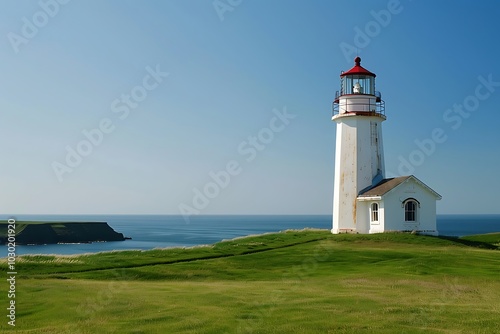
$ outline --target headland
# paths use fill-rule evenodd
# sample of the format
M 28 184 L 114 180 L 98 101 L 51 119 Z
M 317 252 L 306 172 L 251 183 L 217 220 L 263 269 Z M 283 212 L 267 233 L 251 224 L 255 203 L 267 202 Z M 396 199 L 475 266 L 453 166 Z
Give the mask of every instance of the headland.
M 21 245 L 31 245 L 66 243 L 84 243 L 114 241 L 122 241 L 127 239 L 122 233 L 118 233 L 105 222 L 20 222 L 15 223 L 16 244 Z M 7 222 L 0 222 L 0 244 L 5 244 L 7 240 L 8 226 Z

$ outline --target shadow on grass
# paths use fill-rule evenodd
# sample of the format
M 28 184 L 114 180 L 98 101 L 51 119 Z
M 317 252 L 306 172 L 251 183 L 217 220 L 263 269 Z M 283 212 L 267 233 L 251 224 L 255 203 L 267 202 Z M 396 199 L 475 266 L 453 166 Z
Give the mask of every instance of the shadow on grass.
M 450 241 L 456 243 L 471 247 L 479 248 L 484 249 L 488 249 L 499 250 L 500 248 L 500 247 L 490 243 L 480 241 L 476 241 L 464 239 L 458 237 L 448 236 L 437 236 L 434 238 L 437 238 Z

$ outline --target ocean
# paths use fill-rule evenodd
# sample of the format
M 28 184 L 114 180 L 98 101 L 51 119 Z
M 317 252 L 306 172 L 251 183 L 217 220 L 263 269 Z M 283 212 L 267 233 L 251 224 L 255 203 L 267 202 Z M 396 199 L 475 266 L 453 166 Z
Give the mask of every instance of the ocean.
M 16 247 L 16 255 L 31 254 L 62 254 L 66 255 L 118 250 L 138 249 L 143 250 L 159 248 L 202 245 L 242 236 L 293 229 L 314 228 L 331 229 L 331 215 L 209 215 L 191 216 L 188 223 L 179 215 L 18 215 L 13 217 L 18 221 L 101 221 L 106 222 L 115 230 L 133 239 L 116 242 L 102 242 L 85 244 L 27 245 L 20 245 Z M 500 232 L 500 215 L 437 215 L 437 224 L 440 235 L 457 236 L 495 232 Z M 3 246 L 0 252 L 0 257 L 7 257 L 7 247 Z M 12 217 L 1 215 L 0 219 L 4 220 Z

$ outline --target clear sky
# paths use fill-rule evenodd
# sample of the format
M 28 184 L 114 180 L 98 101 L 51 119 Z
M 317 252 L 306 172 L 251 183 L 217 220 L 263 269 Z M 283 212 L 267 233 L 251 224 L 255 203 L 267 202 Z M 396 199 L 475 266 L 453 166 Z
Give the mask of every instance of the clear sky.
M 357 51 L 364 67 L 377 74 L 376 86 L 386 103 L 387 122 L 382 123 L 387 175 L 413 174 L 444 197 L 438 204 L 438 213 L 499 213 L 500 73 L 500 3 L 493 1 L 435 1 L 227 0 L 97 1 L 40 0 L 0 2 L 0 148 L 0 205 L 2 214 L 57 213 L 65 214 L 94 213 L 180 214 L 182 209 L 202 214 L 331 214 L 336 125 L 331 121 L 331 104 L 339 84 L 339 71 L 351 68 Z

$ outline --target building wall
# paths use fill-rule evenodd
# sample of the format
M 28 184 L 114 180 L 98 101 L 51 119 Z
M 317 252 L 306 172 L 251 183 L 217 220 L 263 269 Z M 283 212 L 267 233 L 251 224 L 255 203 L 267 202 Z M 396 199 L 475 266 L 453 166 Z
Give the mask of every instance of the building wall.
M 347 115 L 334 119 L 337 123 L 335 167 L 333 205 L 333 224 L 332 233 L 337 233 L 341 230 L 355 230 L 360 233 L 368 233 L 369 227 L 366 220 L 357 218 L 358 213 L 367 211 L 356 208 L 358 204 L 357 197 L 360 191 L 372 185 L 375 177 L 383 171 L 383 155 L 381 125 L 383 118 L 375 116 L 363 116 Z M 372 132 L 373 124 L 377 124 L 375 136 L 377 140 L 373 140 Z M 362 224 L 364 226 L 356 226 Z
M 414 230 L 433 235 L 437 234 L 436 219 L 436 198 L 434 194 L 411 178 L 389 192 L 383 197 L 384 207 L 384 231 L 412 231 Z M 405 210 L 402 202 L 409 198 L 414 198 L 420 203 L 420 207 L 417 207 L 417 215 L 415 223 L 405 222 Z
M 356 184 L 357 176 L 356 172 L 357 158 L 355 141 L 357 136 L 357 129 L 354 117 L 350 122 L 337 122 L 336 135 L 335 171 L 334 178 L 333 211 L 333 224 L 332 233 L 338 233 L 342 229 L 356 229 L 356 205 L 357 189 Z
M 371 220 L 370 212 L 371 214 L 370 208 L 371 202 L 363 201 L 358 201 L 357 209 L 358 211 L 357 216 L 358 222 L 357 220 L 356 232 L 359 233 L 365 234 L 369 233 L 370 227 L 370 218 Z
M 378 203 L 379 207 L 379 214 L 378 212 L 379 217 L 377 218 L 379 218 L 378 222 L 371 222 L 371 217 L 369 217 L 370 221 L 368 234 L 369 233 L 380 233 L 384 232 L 385 226 L 385 204 L 383 200 L 379 200 L 381 201 L 369 201 L 365 203 L 367 203 L 369 212 L 371 213 L 370 208 L 372 203 Z
M 358 201 L 358 219 L 356 232 L 364 234 L 373 233 L 379 233 L 384 232 L 384 217 L 385 219 L 384 200 L 376 200 L 370 201 L 366 200 Z M 372 221 L 372 204 L 377 202 L 378 206 L 378 221 Z

